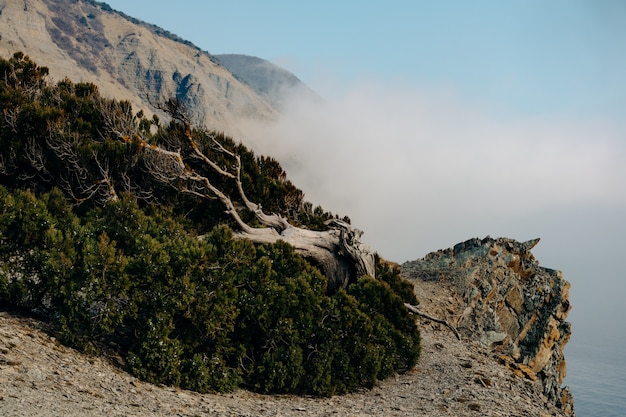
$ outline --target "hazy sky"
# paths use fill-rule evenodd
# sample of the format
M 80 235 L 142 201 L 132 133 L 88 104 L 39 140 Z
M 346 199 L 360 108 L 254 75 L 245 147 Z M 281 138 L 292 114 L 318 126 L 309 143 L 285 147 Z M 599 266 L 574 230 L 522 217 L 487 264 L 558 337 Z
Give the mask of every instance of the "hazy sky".
M 107 4 L 132 16 L 163 27 L 211 53 L 241 53 L 265 58 L 290 70 L 326 99 L 322 106 L 295 100 L 283 120 L 271 126 L 254 126 L 245 137 L 258 150 L 279 158 L 289 175 L 313 203 L 352 218 L 353 224 L 365 230 L 364 239 L 385 257 L 400 263 L 472 237 L 505 236 L 524 241 L 540 236 L 543 240 L 532 252 L 544 266 L 563 270 L 572 287 L 574 342 L 583 337 L 625 341 L 626 244 L 626 2 L 618 0 L 464 1 L 264 1 L 108 0 Z

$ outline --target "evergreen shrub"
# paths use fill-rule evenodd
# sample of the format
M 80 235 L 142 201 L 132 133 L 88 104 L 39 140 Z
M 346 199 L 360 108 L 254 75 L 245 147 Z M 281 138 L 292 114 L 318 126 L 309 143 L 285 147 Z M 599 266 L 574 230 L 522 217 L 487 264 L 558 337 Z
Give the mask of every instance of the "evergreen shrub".
M 47 69 L 36 65 L 20 52 L 7 61 L 0 58 L 0 176 L 0 306 L 36 315 L 53 323 L 61 341 L 91 353 L 112 350 L 124 359 L 128 371 L 149 382 L 178 386 L 202 392 L 231 390 L 241 386 L 262 393 L 303 393 L 326 396 L 374 386 L 376 381 L 414 366 L 420 354 L 419 330 L 402 303 L 416 303 L 411 285 L 400 278 L 398 269 L 376 259 L 377 279 L 363 277 L 345 290 L 328 293 L 325 277 L 284 242 L 260 245 L 235 238 L 220 204 L 172 192 L 151 180 L 139 162 L 139 148 L 130 137 L 127 145 L 115 138 L 111 126 L 135 125 L 151 143 L 176 143 L 180 138 L 180 126 L 133 114 L 130 104 L 101 98 L 95 85 L 64 80 L 54 85 L 46 84 Z M 243 157 L 242 185 L 250 190 L 250 199 L 304 227 L 321 230 L 333 215 L 302 201 L 303 193 L 289 182 L 279 164 L 270 158 L 260 157 L 225 136 L 196 130 L 191 132 L 204 149 L 210 150 L 213 139 Z M 102 186 L 103 171 L 114 188 L 125 191 L 112 198 L 108 188 Z M 215 177 L 216 184 L 228 191 L 232 184 Z

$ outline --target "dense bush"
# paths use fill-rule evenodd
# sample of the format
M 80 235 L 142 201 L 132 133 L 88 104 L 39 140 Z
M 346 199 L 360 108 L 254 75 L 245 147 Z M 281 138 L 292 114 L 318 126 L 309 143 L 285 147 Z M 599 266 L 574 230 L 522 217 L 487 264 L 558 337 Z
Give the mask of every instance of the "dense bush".
M 82 218 L 77 216 L 58 190 L 38 197 L 27 191 L 10 192 L 3 186 L 0 190 L 0 252 L 3 267 L 0 277 L 0 297 L 3 303 L 38 313 L 57 324 L 62 341 L 93 351 L 112 346 L 126 358 L 130 372 L 150 382 L 170 384 L 201 391 L 228 390 L 240 385 L 262 392 L 295 392 L 328 395 L 371 385 L 397 371 L 412 368 L 419 354 L 419 334 L 402 301 L 386 282 L 364 277 L 345 291 L 328 295 L 325 278 L 284 243 L 256 246 L 246 241 L 233 239 L 231 231 L 222 225 L 200 239 L 160 208 L 142 208 L 130 197 L 89 210 Z
M 227 391 L 239 386 L 266 393 L 304 393 L 330 395 L 373 385 L 377 380 L 414 366 L 419 355 L 419 332 L 402 303 L 415 301 L 411 285 L 400 279 L 398 270 L 377 259 L 377 280 L 365 276 L 345 290 L 329 294 L 325 277 L 284 242 L 262 246 L 234 238 L 221 205 L 168 191 L 145 175 L 136 147 L 113 139 L 114 130 L 128 122 L 154 143 L 176 143 L 181 126 L 133 114 L 129 104 L 101 98 L 93 84 L 74 84 L 67 79 L 51 87 L 44 81 L 47 71 L 20 53 L 7 61 L 0 59 L 0 249 L 0 305 L 41 316 L 55 325 L 61 341 L 94 353 L 111 348 L 123 358 L 129 371 L 146 381 L 174 385 L 199 391 Z M 269 158 L 259 157 L 222 135 L 210 134 L 224 146 L 237 152 L 244 161 L 243 184 L 250 189 L 251 198 L 309 228 L 322 228 L 330 214 L 302 202 L 303 194 L 287 180 L 280 164 Z M 209 143 L 209 132 L 193 131 L 198 143 Z M 111 187 L 121 191 L 111 198 Z

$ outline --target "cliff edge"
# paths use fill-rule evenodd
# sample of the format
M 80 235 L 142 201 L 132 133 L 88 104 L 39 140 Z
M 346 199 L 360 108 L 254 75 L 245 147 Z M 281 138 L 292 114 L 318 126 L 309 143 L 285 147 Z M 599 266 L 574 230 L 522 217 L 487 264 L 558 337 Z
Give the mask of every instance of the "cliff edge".
M 401 268 L 404 275 L 414 280 L 437 282 L 450 288 L 450 296 L 447 305 L 441 305 L 436 314 L 446 318 L 465 338 L 475 341 L 492 350 L 500 362 L 520 377 L 539 387 L 549 402 L 562 410 L 567 415 L 574 415 L 573 400 L 569 387 L 561 387 L 566 373 L 566 365 L 563 350 L 571 335 L 571 325 L 565 320 L 571 307 L 568 299 L 570 284 L 564 280 L 560 271 L 541 267 L 530 251 L 540 239 L 522 243 L 511 239 L 487 237 L 483 239 L 472 239 L 458 244 L 451 248 L 431 253 L 421 259 L 404 263 Z

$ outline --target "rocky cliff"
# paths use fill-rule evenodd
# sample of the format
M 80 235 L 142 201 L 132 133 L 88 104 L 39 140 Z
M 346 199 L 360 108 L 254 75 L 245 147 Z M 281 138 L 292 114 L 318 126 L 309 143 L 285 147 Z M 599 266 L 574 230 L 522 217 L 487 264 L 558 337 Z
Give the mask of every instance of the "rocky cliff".
M 520 377 L 524 378 L 539 386 L 548 400 L 569 415 L 573 415 L 573 401 L 569 388 L 562 386 L 566 371 L 563 349 L 570 337 L 572 327 L 565 320 L 570 308 L 568 293 L 570 285 L 557 270 L 541 267 L 530 251 L 540 239 L 523 243 L 504 238 L 493 239 L 488 236 L 484 239 L 473 239 L 460 243 L 449 249 L 434 252 L 418 260 L 402 264 L 403 275 L 419 281 L 436 281 L 450 288 L 450 297 L 447 303 L 439 309 L 438 313 L 454 325 L 465 338 L 478 341 L 485 346 L 492 348 L 498 359 Z
M 7 59 L 16 51 L 22 51 L 39 64 L 47 66 L 53 79 L 58 80 L 67 77 L 76 82 L 83 81 L 96 83 L 104 95 L 130 101 L 135 109 L 142 109 L 150 113 L 155 110 L 151 103 L 158 103 L 174 95 L 187 105 L 195 122 L 234 136 L 240 133 L 237 128 L 239 120 L 247 118 L 270 120 L 277 116 L 276 110 L 247 85 L 241 82 L 213 56 L 168 32 L 115 11 L 103 3 L 89 0 L 0 0 L 0 55 Z
M 89 81 L 98 84 L 105 95 L 131 101 L 135 108 L 151 110 L 150 102 L 174 95 L 187 104 L 197 121 L 236 136 L 237 119 L 249 117 L 271 119 L 276 117 L 277 98 L 250 87 L 256 81 L 241 74 L 237 77 L 210 54 L 159 29 L 113 11 L 101 3 L 85 0 L 0 0 L 0 55 L 7 57 L 16 51 L 23 51 L 38 63 L 49 67 L 53 78 L 60 79 L 67 76 L 75 81 Z M 565 370 L 563 350 L 571 332 L 570 325 L 565 320 L 570 307 L 568 299 L 569 285 L 558 271 L 540 267 L 530 251 L 538 241 L 520 243 L 512 239 L 470 239 L 451 248 L 432 253 L 422 259 L 403 264 L 403 273 L 417 282 L 439 285 L 447 289 L 446 301 L 430 305 L 431 313 L 444 317 L 458 328 L 466 341 L 475 341 L 494 353 L 501 364 L 529 384 L 566 415 L 573 415 L 573 403 L 568 389 L 562 386 Z M 417 391 L 417 381 L 409 379 L 401 381 L 402 388 L 421 396 L 416 400 L 451 409 L 465 403 L 476 386 L 470 385 L 455 398 L 449 399 L 450 387 L 437 372 L 449 372 L 441 366 L 444 346 L 438 338 L 427 347 L 432 355 L 432 363 L 419 365 L 422 373 L 414 378 L 419 380 L 425 375 L 434 375 L 433 381 L 440 381 L 440 387 L 430 382 Z M 0 388 L 5 389 L 11 380 L 15 394 L 0 395 L 0 409 L 32 383 L 25 374 L 21 380 L 12 374 L 22 372 L 22 360 L 1 360 L 0 365 Z M 494 372 L 488 359 L 484 359 L 482 375 L 464 375 L 455 362 L 459 356 L 455 354 L 449 357 L 450 369 L 455 368 L 454 380 L 464 379 L 484 390 L 484 405 L 496 398 L 486 381 L 502 381 L 502 386 L 510 381 L 498 373 L 482 379 L 489 372 Z M 48 377 L 36 372 L 37 383 L 49 381 L 51 393 L 59 386 L 54 376 L 64 368 L 60 366 Z M 22 354 L 20 343 L 0 349 L 1 355 Z M 25 355 L 24 362 L 32 360 L 37 354 Z M 41 345 L 34 345 L 31 352 L 37 352 Z M 395 399 L 409 395 L 403 391 L 402 396 L 393 394 Z M 34 397 L 33 404 L 40 404 L 40 399 Z M 404 403 L 391 407 L 406 407 Z M 86 403 L 94 400 L 88 396 Z

